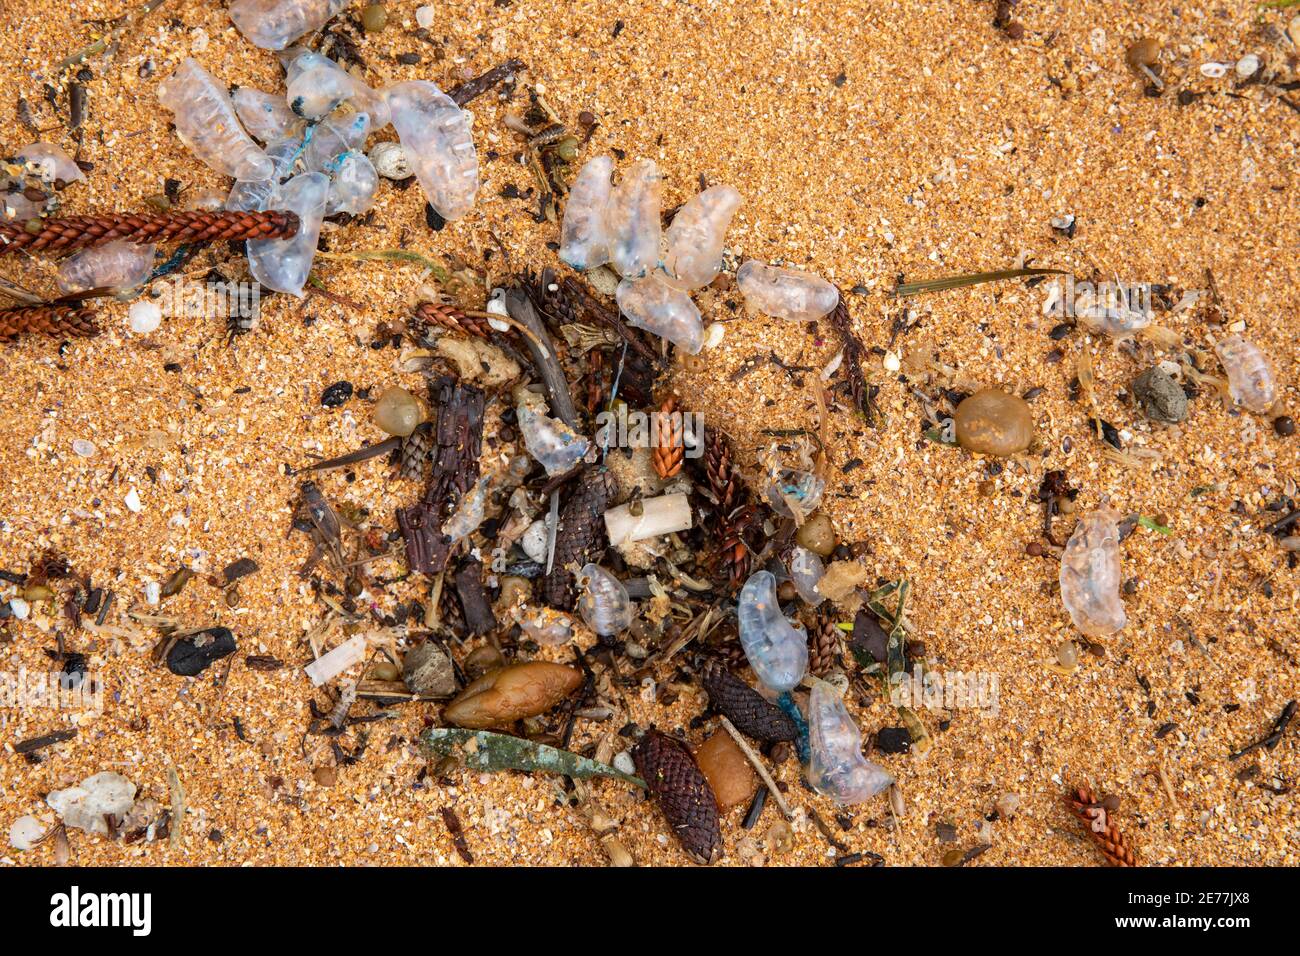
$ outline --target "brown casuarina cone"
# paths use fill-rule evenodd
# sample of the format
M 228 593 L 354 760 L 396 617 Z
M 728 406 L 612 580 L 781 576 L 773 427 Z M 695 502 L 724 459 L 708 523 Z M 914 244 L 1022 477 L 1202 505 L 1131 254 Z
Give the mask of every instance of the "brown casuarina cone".
M 793 741 L 799 736 L 797 728 L 791 717 L 729 671 L 721 662 L 715 660 L 707 662 L 703 674 L 703 685 L 708 695 L 712 708 L 728 718 L 736 728 L 749 737 L 762 742 Z
M 549 606 L 567 609 L 571 607 L 574 599 L 576 572 L 604 549 L 606 534 L 603 515 L 617 494 L 617 480 L 606 470 L 593 470 L 583 475 L 560 513 L 551 568 L 543 582 L 543 599 Z
M 842 634 L 833 616 L 827 615 L 820 615 L 809 631 L 809 671 L 817 676 L 822 676 L 842 666 Z
M 286 211 L 248 212 L 188 210 L 174 212 L 142 214 L 131 213 L 55 218 L 33 221 L 40 226 L 30 230 L 24 225 L 0 223 L 0 255 L 17 250 L 55 252 L 91 247 L 118 240 L 139 243 L 156 243 L 173 241 L 193 243 L 255 239 L 280 239 L 294 236 L 300 226 L 296 213 Z
M 722 850 L 719 813 L 715 795 L 685 745 L 675 739 L 655 730 L 649 730 L 631 752 L 637 770 L 684 849 L 695 862 L 708 865 L 719 860 Z
M 664 401 L 656 414 L 657 418 L 658 440 L 656 447 L 652 451 L 652 461 L 655 471 L 661 479 L 668 479 L 676 476 L 681 470 L 683 464 L 685 450 L 683 426 L 681 416 L 672 414 L 678 410 L 675 398 L 670 397 Z
M 95 309 L 73 304 L 49 304 L 0 310 L 0 341 L 14 340 L 24 334 L 39 333 L 54 336 L 89 337 L 97 335 L 100 330 L 95 321 Z
M 487 320 L 478 316 L 470 316 L 456 306 L 444 303 L 424 302 L 417 306 L 413 318 L 412 334 L 419 339 L 424 339 L 432 328 L 440 328 L 447 331 L 485 339 L 491 339 L 493 332 Z
M 1135 867 L 1139 865 L 1137 855 L 1111 818 L 1110 813 L 1096 799 L 1088 787 L 1078 787 L 1066 795 L 1066 805 L 1083 824 L 1089 836 L 1112 866 L 1123 867 Z
M 417 426 L 411 435 L 402 439 L 400 447 L 400 473 L 403 478 L 413 481 L 419 481 L 423 479 L 428 461 L 434 445 L 433 425 L 426 422 Z

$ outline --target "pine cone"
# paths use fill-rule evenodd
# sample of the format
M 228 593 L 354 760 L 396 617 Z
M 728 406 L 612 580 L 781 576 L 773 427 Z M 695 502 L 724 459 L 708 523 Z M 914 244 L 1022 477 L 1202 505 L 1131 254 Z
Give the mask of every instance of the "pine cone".
M 560 512 L 551 571 L 544 580 L 543 599 L 549 606 L 569 609 L 574 601 L 575 573 L 604 550 L 605 538 L 604 513 L 618 493 L 617 481 L 608 471 L 598 470 L 585 474 Z
M 687 748 L 677 740 L 655 730 L 649 730 L 631 752 L 638 773 L 645 782 L 673 831 L 690 857 L 697 863 L 708 865 L 719 860 L 722 850 L 719 814 L 715 795 Z
M 152 243 L 174 241 L 193 243 L 255 239 L 289 238 L 297 234 L 299 220 L 296 213 L 285 211 L 245 212 L 189 210 L 155 214 L 112 214 L 101 216 L 77 216 L 39 220 L 40 229 L 33 232 L 21 225 L 0 222 L 0 255 L 21 249 L 32 251 L 63 251 L 100 245 L 117 240 L 139 243 Z
M 673 414 L 678 410 L 676 400 L 671 396 L 663 402 L 657 415 L 658 443 L 652 452 L 652 462 L 656 472 L 661 479 L 668 479 L 677 475 L 681 470 L 685 454 L 683 424 L 681 416 Z
M 413 482 L 423 480 L 426 466 L 434 444 L 433 424 L 426 422 L 416 427 L 412 434 L 402 440 L 400 448 L 400 463 L 399 470 L 402 477 Z
M 813 675 L 822 676 L 841 667 L 843 642 L 842 635 L 833 616 L 822 615 L 809 630 L 809 670 Z
M 417 307 L 412 318 L 412 335 L 418 340 L 424 340 L 431 325 L 452 332 L 472 336 L 487 340 L 492 337 L 493 331 L 487 320 L 477 316 L 470 316 L 456 306 L 442 303 L 424 302 Z
M 569 295 L 558 281 L 552 269 L 546 267 L 539 276 L 529 270 L 520 274 L 519 278 L 526 293 L 532 301 L 534 306 L 548 322 L 556 326 L 571 324 L 577 321 L 577 312 Z
M 745 735 L 762 742 L 793 741 L 798 737 L 798 730 L 793 720 L 777 706 L 767 700 L 718 661 L 710 661 L 704 666 L 703 683 L 713 709 L 725 716 Z
M 740 587 L 749 576 L 753 563 L 753 552 L 746 538 L 754 533 L 759 522 L 759 514 L 753 506 L 745 505 L 729 515 L 720 516 L 717 523 L 719 540 L 716 556 L 716 572 L 725 575 L 733 588 Z
M 720 516 L 727 516 L 748 500 L 748 492 L 734 461 L 734 455 L 726 436 L 717 428 L 705 428 L 703 462 L 708 486 L 717 502 L 716 506 Z
M 95 321 L 95 310 L 77 305 L 49 304 L 0 310 L 0 341 L 13 340 L 26 333 L 42 333 L 54 336 L 89 337 L 97 335 L 100 331 Z
M 1066 804 L 1083 824 L 1089 836 L 1098 847 L 1111 865 L 1121 867 L 1134 867 L 1139 865 L 1137 856 L 1110 817 L 1109 813 L 1095 801 L 1092 791 L 1086 787 L 1079 787 L 1066 796 Z M 1104 821 L 1101 830 L 1093 829 L 1098 820 Z

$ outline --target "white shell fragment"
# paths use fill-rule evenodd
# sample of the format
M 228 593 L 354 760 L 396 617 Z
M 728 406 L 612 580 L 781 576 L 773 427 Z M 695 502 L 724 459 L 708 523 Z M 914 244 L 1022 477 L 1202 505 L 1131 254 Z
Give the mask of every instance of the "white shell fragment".
M 719 185 L 706 189 L 685 203 L 675 215 L 666 233 L 667 249 L 663 264 L 664 281 L 678 289 L 693 290 L 707 286 L 720 273 L 725 235 L 732 219 L 742 202 L 739 192 L 731 186 Z
M 54 144 L 43 142 L 37 142 L 24 147 L 16 153 L 15 158 L 21 161 L 46 183 L 61 181 L 68 183 L 84 180 L 85 176 L 72 158 L 60 147 Z
M 765 686 L 778 693 L 789 691 L 799 684 L 807 668 L 809 657 L 806 631 L 790 623 L 781 611 L 777 598 L 775 577 L 769 571 L 758 571 L 749 578 L 740 593 L 737 610 L 740 640 L 748 660 L 756 675 Z
M 677 493 L 628 503 L 604 511 L 604 521 L 611 546 L 618 547 L 633 542 L 690 529 L 692 525 L 692 514 L 687 494 Z
M 590 562 L 581 569 L 579 580 L 582 591 L 577 603 L 578 609 L 583 619 L 594 632 L 603 637 L 613 636 L 630 626 L 632 619 L 632 605 L 626 586 L 608 571 Z
M 289 239 L 248 240 L 247 250 L 250 272 L 260 283 L 268 288 L 300 297 L 315 255 L 329 187 L 328 177 L 317 171 L 298 175 L 282 186 L 273 198 L 274 207 L 297 213 L 300 223 L 298 232 Z
M 118 240 L 81 250 L 60 263 L 56 281 L 61 292 L 68 294 L 103 288 L 121 291 L 134 288 L 147 281 L 153 272 L 155 249 L 153 244 L 139 244 Z
M 351 0 L 235 0 L 230 5 L 229 14 L 237 29 L 255 46 L 270 50 L 281 50 L 303 35 L 318 29 L 348 6 Z
M 303 670 L 314 686 L 321 686 L 364 659 L 367 652 L 367 640 L 363 634 L 357 634 L 306 666 Z
M 629 324 L 646 330 L 665 339 L 692 355 L 696 354 L 703 348 L 704 336 L 703 322 L 700 311 L 687 293 L 673 288 L 653 275 L 640 279 L 624 279 L 615 290 L 616 302 Z
M 302 119 L 294 114 L 282 96 L 265 92 L 246 86 L 236 88 L 231 94 L 232 103 L 239 119 L 247 132 L 257 140 L 268 143 L 300 133 L 304 124 Z
M 445 220 L 459 219 L 473 208 L 479 185 L 479 164 L 470 129 L 469 116 L 433 83 L 426 81 L 410 81 L 390 87 L 384 91 L 394 127 L 427 199 Z
M 810 759 L 807 771 L 808 782 L 816 791 L 842 805 L 856 804 L 883 792 L 893 781 L 889 774 L 863 756 L 861 748 L 861 734 L 839 695 L 830 684 L 819 680 L 813 683 L 808 712 Z
M 805 322 L 819 319 L 833 311 L 839 300 L 839 292 L 831 283 L 813 273 L 776 267 L 748 259 L 737 271 L 737 284 L 748 305 L 757 311 L 770 316 Z
M 52 792 L 46 798 L 47 803 L 59 816 L 67 827 L 107 836 L 108 832 L 105 816 L 122 817 L 133 807 L 136 785 L 120 774 L 113 772 L 101 772 L 85 778 L 81 783 L 65 789 Z
M 1215 350 L 1223 365 L 1229 381 L 1229 392 L 1234 400 L 1255 414 L 1263 414 L 1269 411 L 1277 401 L 1277 384 L 1275 372 L 1268 357 L 1253 343 L 1239 335 L 1230 335 L 1216 344 Z
M 552 476 L 568 472 L 585 456 L 591 446 L 590 441 L 572 430 L 564 422 L 537 411 L 526 403 L 520 403 L 517 408 L 517 421 L 526 447 L 530 455 Z
M 660 216 L 660 174 L 653 160 L 641 159 L 633 163 L 616 186 L 611 189 L 606 212 L 606 224 L 609 240 L 609 259 L 613 268 L 624 278 L 638 278 L 645 275 L 658 264 L 662 232 Z
M 41 839 L 45 833 L 45 827 L 34 816 L 26 815 L 16 819 L 9 829 L 9 844 L 11 848 L 21 851 L 31 850 Z
M 1075 626 L 1088 637 L 1105 637 L 1122 629 L 1128 621 L 1120 594 L 1121 570 L 1117 516 L 1112 510 L 1104 508 L 1082 517 L 1071 536 L 1061 557 L 1059 577 L 1062 600 Z
M 561 231 L 560 258 L 574 268 L 583 271 L 590 270 L 609 261 L 609 234 L 606 221 L 606 214 L 612 186 L 613 159 L 608 156 L 597 156 L 585 163 L 573 181 L 565 208 Z
M 378 174 L 384 178 L 396 181 L 406 179 L 413 174 L 413 170 L 401 144 L 393 141 L 379 142 L 371 148 L 368 155 Z
M 271 178 L 274 164 L 242 128 L 226 88 L 220 84 L 192 58 L 186 58 L 171 77 L 159 84 L 159 101 L 173 113 L 177 135 L 196 157 L 216 171 L 240 180 L 257 181 Z

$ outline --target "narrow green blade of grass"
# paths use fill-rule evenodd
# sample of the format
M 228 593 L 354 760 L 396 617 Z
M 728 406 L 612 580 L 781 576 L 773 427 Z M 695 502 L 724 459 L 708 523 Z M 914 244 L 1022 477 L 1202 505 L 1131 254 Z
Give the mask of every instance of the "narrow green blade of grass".
M 1056 274 L 1068 274 L 1068 270 L 1048 268 L 1021 268 L 960 275 L 908 283 L 900 283 L 895 290 L 895 296 L 904 297 L 971 286 L 979 284 L 1007 279 Z

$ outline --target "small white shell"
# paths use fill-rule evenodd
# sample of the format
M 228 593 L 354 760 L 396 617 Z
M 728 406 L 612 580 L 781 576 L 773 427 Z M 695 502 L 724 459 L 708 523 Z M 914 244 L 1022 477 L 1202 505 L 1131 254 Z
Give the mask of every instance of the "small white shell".
M 377 144 L 370 150 L 368 155 L 371 162 L 380 176 L 392 180 L 404 180 L 414 173 L 403 146 L 399 142 L 385 141 Z
M 1200 72 L 1205 78 L 1216 79 L 1221 78 L 1227 74 L 1229 67 L 1227 64 L 1211 61 L 1201 65 Z

